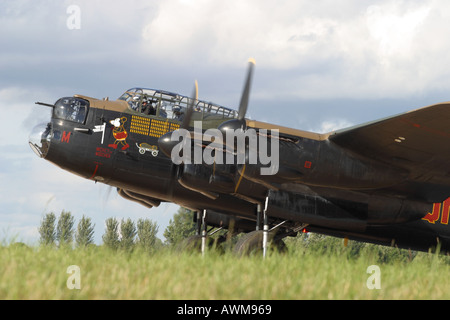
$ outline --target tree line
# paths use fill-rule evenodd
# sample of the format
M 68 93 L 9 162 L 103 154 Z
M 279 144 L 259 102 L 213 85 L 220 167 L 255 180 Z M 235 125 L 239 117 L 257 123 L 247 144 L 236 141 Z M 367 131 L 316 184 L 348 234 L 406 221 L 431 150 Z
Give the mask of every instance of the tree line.
M 125 250 L 130 251 L 136 248 L 141 248 L 149 253 L 164 246 L 175 246 L 188 237 L 195 234 L 195 224 L 193 220 L 193 211 L 180 207 L 170 221 L 163 234 L 165 238 L 164 244 L 157 236 L 159 228 L 157 224 L 149 219 L 138 219 L 136 224 L 130 219 L 124 219 L 108 218 L 105 222 L 105 232 L 102 236 L 102 245 L 115 250 Z M 289 238 L 285 240 L 287 247 L 300 253 L 306 250 L 321 252 L 325 254 L 336 252 L 349 258 L 356 258 L 365 252 L 369 252 L 381 262 L 400 261 L 412 261 L 418 252 L 408 250 L 369 244 L 356 241 L 349 241 L 347 246 L 343 247 L 343 239 L 310 233 L 308 234 L 300 234 L 294 238 Z M 75 219 L 71 213 L 63 210 L 57 219 L 55 213 L 48 213 L 44 215 L 39 228 L 40 244 L 44 246 L 68 247 L 86 247 L 94 244 L 94 226 L 91 219 L 83 215 L 75 229 Z
M 102 237 L 103 245 L 115 250 L 119 249 L 130 250 L 139 247 L 148 251 L 166 245 L 175 245 L 195 232 L 195 225 L 192 218 L 193 211 L 180 207 L 177 213 L 173 216 L 164 232 L 165 244 L 156 236 L 159 230 L 159 226 L 154 222 L 149 219 L 139 219 L 136 223 L 129 218 L 119 220 L 115 218 L 108 218 L 105 222 L 105 231 Z M 75 219 L 71 212 L 63 210 L 58 218 L 53 212 L 44 214 L 38 231 L 40 236 L 39 244 L 45 246 L 53 246 L 86 247 L 90 245 L 94 245 L 94 228 L 95 226 L 90 218 L 83 215 L 75 228 Z

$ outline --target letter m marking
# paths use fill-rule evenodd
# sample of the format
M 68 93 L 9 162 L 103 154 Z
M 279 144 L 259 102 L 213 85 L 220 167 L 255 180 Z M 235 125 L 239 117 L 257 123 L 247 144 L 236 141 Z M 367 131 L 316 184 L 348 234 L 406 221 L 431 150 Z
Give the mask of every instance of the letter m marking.
M 69 143 L 71 134 L 71 132 L 68 132 L 68 134 L 65 130 L 62 135 L 61 142 Z

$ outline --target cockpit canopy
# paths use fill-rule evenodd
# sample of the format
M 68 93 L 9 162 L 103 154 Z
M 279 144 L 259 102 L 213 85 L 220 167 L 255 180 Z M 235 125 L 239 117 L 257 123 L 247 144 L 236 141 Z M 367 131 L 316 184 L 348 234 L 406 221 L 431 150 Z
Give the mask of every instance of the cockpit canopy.
M 53 114 L 54 118 L 80 123 L 84 123 L 85 121 L 89 106 L 89 102 L 81 98 L 75 97 L 65 97 L 60 99 L 56 102 L 53 110 Z
M 170 119 L 182 120 L 183 116 L 185 113 L 192 98 L 165 91 L 142 88 L 133 88 L 126 91 L 119 99 L 126 101 L 131 109 L 137 112 L 149 115 L 153 115 Z M 202 118 L 214 115 L 216 118 L 237 118 L 238 114 L 236 110 L 231 109 L 208 102 L 197 100 L 194 106 L 194 112 L 202 113 Z

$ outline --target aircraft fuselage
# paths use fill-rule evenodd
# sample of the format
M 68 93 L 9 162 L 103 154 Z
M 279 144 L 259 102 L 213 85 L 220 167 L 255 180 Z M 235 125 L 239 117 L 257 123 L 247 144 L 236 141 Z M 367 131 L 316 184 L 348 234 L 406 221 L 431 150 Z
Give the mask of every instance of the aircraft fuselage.
M 171 158 L 160 149 L 159 142 L 160 137 L 179 128 L 182 120 L 176 117 L 179 111 L 180 96 L 163 92 L 156 92 L 153 100 L 136 99 L 136 91 L 128 91 L 118 101 L 100 100 L 82 96 L 77 96 L 59 99 L 54 105 L 51 122 L 37 126 L 30 137 L 30 145 L 39 156 L 68 171 L 87 179 L 116 187 L 122 196 L 150 207 L 159 205 L 162 201 L 175 203 L 194 210 L 205 210 L 253 222 L 258 221 L 257 208 L 265 204 L 272 226 L 283 221 L 286 234 L 300 230 L 298 226 L 307 225 L 310 230 L 345 237 L 385 244 L 395 243 L 401 246 L 417 248 L 423 250 L 436 244 L 437 237 L 444 250 L 449 248 L 449 230 L 444 220 L 436 227 L 436 220 L 424 219 L 432 210 L 432 204 L 428 200 L 407 198 L 407 188 L 397 188 L 407 176 L 407 172 L 372 159 L 365 158 L 343 149 L 329 141 L 325 135 L 320 135 L 247 120 L 248 127 L 257 130 L 272 128 L 279 130 L 278 140 L 279 162 L 275 175 L 261 175 L 262 164 L 191 164 L 175 165 Z M 230 110 L 216 105 L 204 104 L 195 112 L 196 120 L 202 121 L 203 129 L 215 128 L 222 122 L 235 118 Z M 388 193 L 377 194 L 379 188 L 392 190 Z M 251 231 L 247 222 L 241 225 L 244 231 Z

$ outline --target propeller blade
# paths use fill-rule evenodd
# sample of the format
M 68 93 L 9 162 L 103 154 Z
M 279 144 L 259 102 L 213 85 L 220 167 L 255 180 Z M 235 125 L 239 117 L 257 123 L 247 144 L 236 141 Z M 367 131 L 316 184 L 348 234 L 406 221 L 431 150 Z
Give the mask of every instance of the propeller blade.
M 238 119 L 232 119 L 224 122 L 217 127 L 226 137 L 226 131 L 231 129 L 234 130 L 241 129 L 245 131 L 246 126 L 245 117 L 248 106 L 249 99 L 255 63 L 254 59 L 250 57 L 247 76 L 238 112 Z M 180 129 L 182 128 L 188 130 L 196 101 L 198 101 L 198 84 L 195 80 L 195 86 L 182 123 Z M 169 132 L 159 138 L 158 143 L 160 149 L 166 156 L 170 157 L 173 149 L 178 143 L 178 141 L 172 141 L 172 132 Z M 202 140 L 198 141 L 195 136 L 194 132 L 190 132 L 191 138 L 194 143 L 209 144 L 212 140 L 210 136 L 202 135 Z M 231 142 L 224 141 L 224 150 L 228 143 L 234 143 L 234 141 L 229 141 Z
M 195 81 L 194 89 L 188 104 L 180 129 L 184 129 L 188 130 L 189 126 L 192 116 L 195 104 L 198 100 L 198 83 L 199 82 Z M 178 141 L 172 141 L 172 137 L 173 131 L 165 134 L 158 139 L 158 144 L 161 150 L 166 156 L 171 157 L 171 153 L 173 148 L 178 144 Z
M 239 120 L 243 120 L 246 114 L 248 106 L 250 91 L 253 74 L 254 67 L 256 62 L 253 58 L 249 58 L 249 65 L 247 74 L 247 78 L 245 83 L 244 90 L 242 94 L 238 112 L 238 118 Z
M 189 128 L 189 126 L 192 116 L 194 108 L 195 103 L 198 101 L 198 83 L 196 80 L 193 92 L 189 103 L 187 109 L 182 123 L 180 128 L 187 129 Z

